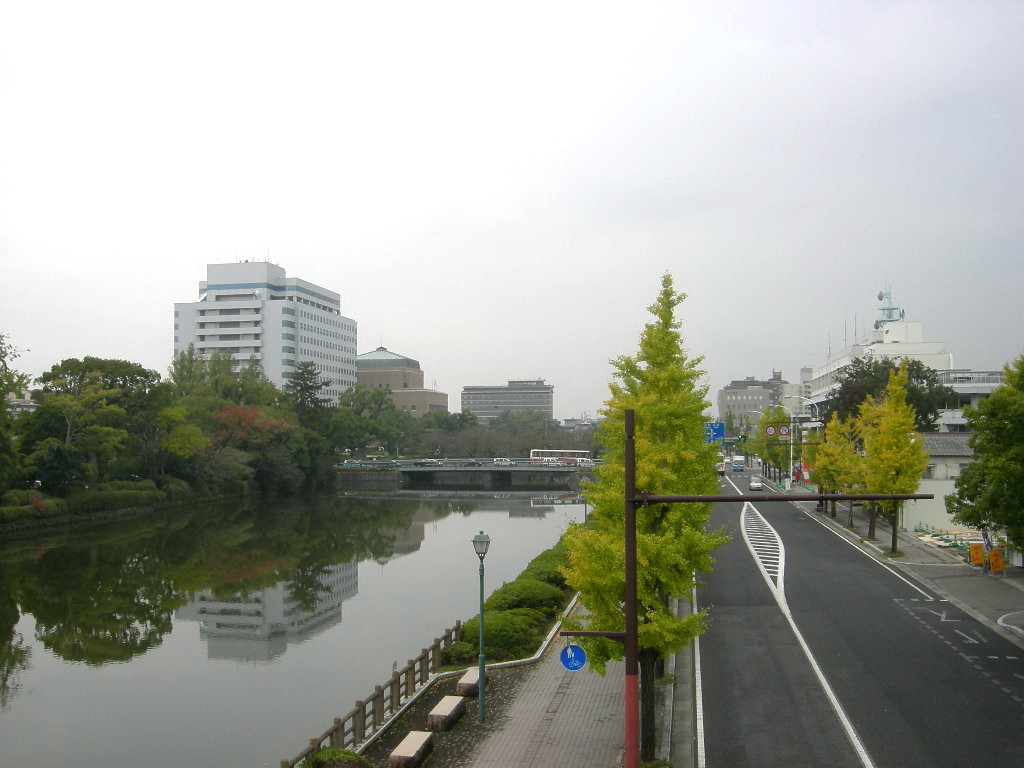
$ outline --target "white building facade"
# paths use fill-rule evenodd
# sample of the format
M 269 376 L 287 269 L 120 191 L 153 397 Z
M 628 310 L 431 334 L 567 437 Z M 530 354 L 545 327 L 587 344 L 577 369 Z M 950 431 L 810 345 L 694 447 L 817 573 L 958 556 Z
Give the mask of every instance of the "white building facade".
M 834 356 L 830 355 L 825 365 L 814 370 L 809 381 L 802 382 L 809 393 L 808 397 L 817 404 L 826 399 L 836 386 L 838 374 L 858 358 L 866 360 L 889 359 L 898 361 L 903 359 L 916 360 L 939 372 L 951 370 L 953 366 L 952 354 L 946 351 L 942 342 L 929 342 L 924 340 L 923 322 L 904 320 L 904 311 L 892 302 L 891 292 L 887 290 L 878 292 L 880 319 L 875 321 L 872 330 L 860 336 L 856 342 Z
M 328 386 L 321 394 L 336 402 L 339 395 L 356 385 L 357 323 L 341 315 L 339 294 L 300 279 L 287 277 L 284 269 L 270 262 L 247 262 L 207 265 L 207 279 L 199 284 L 199 301 L 174 304 L 174 353 L 184 352 L 191 343 L 200 355 L 208 357 L 218 350 L 230 354 L 236 368 L 244 367 L 251 357 L 259 361 L 267 378 L 283 389 L 298 362 L 311 361 Z

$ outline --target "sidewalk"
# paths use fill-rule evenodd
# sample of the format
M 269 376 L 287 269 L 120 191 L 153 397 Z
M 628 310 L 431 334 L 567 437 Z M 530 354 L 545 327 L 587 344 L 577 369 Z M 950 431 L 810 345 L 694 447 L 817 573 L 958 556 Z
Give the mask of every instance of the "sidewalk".
M 501 714 L 496 724 L 476 746 L 468 763 L 476 768 L 614 768 L 621 766 L 624 736 L 624 666 L 622 662 L 608 663 L 605 676 L 599 676 L 587 667 L 578 671 L 568 671 L 561 664 L 560 653 L 566 642 L 556 638 L 539 662 L 529 667 L 514 699 Z

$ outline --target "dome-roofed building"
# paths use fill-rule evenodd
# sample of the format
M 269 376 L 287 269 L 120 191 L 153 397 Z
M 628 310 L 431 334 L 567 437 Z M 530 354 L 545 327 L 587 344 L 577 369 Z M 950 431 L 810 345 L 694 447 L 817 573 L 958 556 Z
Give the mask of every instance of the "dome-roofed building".
M 415 417 L 420 417 L 431 411 L 448 411 L 448 397 L 446 393 L 424 388 L 424 374 L 417 360 L 392 352 L 382 346 L 372 351 L 358 356 L 356 360 L 356 372 L 357 388 L 385 388 L 390 390 L 393 401 L 397 407 Z

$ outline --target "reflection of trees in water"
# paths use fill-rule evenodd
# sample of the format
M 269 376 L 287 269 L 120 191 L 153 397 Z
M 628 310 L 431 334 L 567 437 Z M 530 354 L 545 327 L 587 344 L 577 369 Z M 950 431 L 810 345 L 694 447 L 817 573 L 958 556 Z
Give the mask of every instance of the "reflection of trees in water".
M 25 645 L 22 636 L 14 630 L 19 618 L 19 611 L 13 599 L 4 574 L 0 573 L 0 710 L 8 708 L 15 694 L 20 688 L 19 675 L 29 667 L 31 649 Z
M 85 550 L 73 551 L 66 549 L 49 553 L 21 576 L 19 594 L 22 609 L 36 619 L 36 638 L 62 659 L 95 664 L 127 660 L 157 645 L 171 628 L 171 612 L 187 600 L 163 575 L 163 562 L 141 553 L 126 554 L 118 549 L 92 546 Z
M 382 498 L 356 499 L 333 496 L 275 502 L 250 501 L 239 504 L 197 506 L 177 514 L 92 531 L 79 542 L 50 542 L 43 548 L 19 550 L 0 589 L 0 672 L 9 698 L 13 690 L 7 681 L 28 663 L 28 651 L 12 631 L 21 611 L 35 616 L 37 639 L 62 659 L 95 665 L 128 660 L 156 646 L 172 628 L 171 614 L 201 589 L 232 597 L 287 582 L 291 596 L 302 609 L 311 610 L 327 587 L 325 583 L 330 567 L 355 560 L 390 557 L 395 536 L 386 532 L 407 529 L 421 501 Z

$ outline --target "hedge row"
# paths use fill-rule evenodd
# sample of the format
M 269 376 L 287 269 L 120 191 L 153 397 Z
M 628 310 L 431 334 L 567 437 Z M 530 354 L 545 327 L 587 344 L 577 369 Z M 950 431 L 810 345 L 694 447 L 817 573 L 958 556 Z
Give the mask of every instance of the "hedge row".
M 39 519 L 69 515 L 87 515 L 99 512 L 160 505 L 167 501 L 168 493 L 157 489 L 152 480 L 137 482 L 100 483 L 98 490 L 88 490 L 75 493 L 64 499 L 47 497 L 35 490 L 8 490 L 0 499 L 0 522 L 12 522 L 18 520 Z
M 80 515 L 103 511 L 126 509 L 136 507 L 152 506 L 164 503 L 166 499 L 166 493 L 155 490 L 112 490 L 108 491 L 98 490 L 83 491 L 69 496 L 66 500 L 69 513 L 73 515 Z
M 540 644 L 554 619 L 568 602 L 571 594 L 556 566 L 567 564 L 567 554 L 563 542 L 559 543 L 533 560 L 516 580 L 503 585 L 484 602 L 484 653 L 489 660 L 498 661 L 530 656 Z M 479 615 L 465 622 L 462 626 L 460 637 L 446 652 L 446 662 L 452 664 L 467 663 L 477 658 L 479 653 Z
M 10 522 L 21 519 L 39 519 L 60 516 L 68 514 L 68 508 L 66 503 L 63 499 L 37 498 L 34 503 L 19 505 L 8 505 L 0 506 L 0 522 Z

